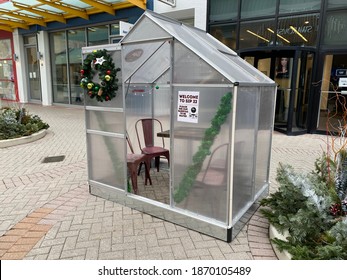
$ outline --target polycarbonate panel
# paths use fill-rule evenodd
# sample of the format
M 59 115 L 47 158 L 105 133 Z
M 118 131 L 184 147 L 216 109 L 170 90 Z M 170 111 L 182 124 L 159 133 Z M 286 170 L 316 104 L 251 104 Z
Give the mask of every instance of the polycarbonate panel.
M 125 180 L 124 176 L 125 172 L 124 168 L 126 168 L 124 145 L 124 138 L 118 138 L 87 133 L 87 138 L 89 175 L 89 179 L 101 183 L 121 189 L 125 189 Z
M 107 132 L 119 133 L 123 134 L 124 132 L 124 113 L 122 112 L 114 112 L 92 111 L 88 110 L 90 111 L 86 111 L 86 123 L 87 129 L 89 129 Z
M 125 83 L 129 78 L 133 78 L 130 76 L 135 73 L 152 55 L 158 60 L 153 62 L 152 61 L 154 67 L 159 65 L 161 63 L 165 62 L 165 59 L 158 54 L 156 52 L 160 49 L 161 52 L 166 49 L 161 49 L 161 47 L 168 43 L 165 41 L 155 41 L 157 42 L 152 42 L 140 44 L 128 45 L 123 45 L 122 56 L 122 74 Z M 155 71 L 155 69 L 144 69 L 150 71 Z M 145 81 L 150 81 L 144 77 Z M 166 56 L 170 55 L 170 51 Z M 135 82 L 133 79 L 131 82 Z M 136 82 L 141 82 L 140 80 Z
M 240 57 L 236 57 L 228 55 L 224 56 L 230 60 L 230 61 L 234 66 L 235 71 L 241 71 L 253 76 L 257 83 L 263 83 L 265 82 L 274 84 L 273 80 L 272 80 L 267 76 L 257 69 Z M 240 70 L 235 70 L 238 69 Z
M 232 64 L 226 59 L 226 55 L 219 50 L 226 52 L 227 47 L 217 40 L 212 43 L 207 34 L 200 33 L 194 30 L 194 28 L 182 25 L 172 21 L 163 19 L 156 16 L 153 16 L 149 13 L 145 13 L 165 29 L 169 33 L 193 52 L 197 54 L 203 60 L 209 64 L 232 82 L 259 82 L 259 79 L 241 67 L 237 67 L 237 64 Z M 263 80 L 260 82 L 269 83 L 274 81 L 268 80 Z M 238 57 L 229 55 L 232 61 L 233 57 L 237 58 Z M 230 54 L 234 52 L 228 49 Z
M 152 39 L 165 38 L 170 37 L 170 35 L 154 22 L 148 18 L 146 17 L 142 17 L 137 23 L 135 26 L 136 28 L 131 29 L 131 31 L 127 34 L 121 42 L 123 43 L 127 43 L 137 41 L 148 40 Z
M 213 68 L 185 46 L 179 42 L 174 42 L 174 83 L 189 84 L 230 84 L 231 82 Z
M 210 154 L 204 159 L 203 164 L 197 177 L 193 178 L 189 175 L 193 168 L 193 158 L 197 156 L 201 151 L 199 151 L 206 129 L 211 128 L 211 121 L 215 116 L 218 108 L 221 102 L 221 98 L 231 90 L 227 88 L 174 87 L 174 127 L 172 136 L 174 143 L 173 166 L 173 179 L 174 207 L 186 210 L 204 217 L 215 219 L 226 224 L 228 218 L 229 204 L 228 206 L 229 184 L 230 132 L 230 113 L 228 116 L 219 133 L 215 138 L 210 149 Z M 189 96 L 189 92 L 198 93 L 199 98 L 197 123 L 192 123 L 178 120 L 177 106 L 179 97 L 183 92 Z M 190 180 L 194 180 L 190 191 L 185 192 L 185 183 Z
M 151 86 L 143 84 L 130 84 L 128 92 L 126 96 L 126 126 L 136 152 L 140 152 L 136 139 L 135 126 L 136 121 L 142 118 L 151 118 L 153 117 L 159 119 L 162 123 L 164 131 L 170 128 L 170 125 L 171 91 L 169 87 L 163 87 L 159 86 L 155 88 Z M 170 140 L 168 137 L 165 141 L 165 147 L 170 148 Z M 155 137 L 156 144 L 161 146 L 161 138 Z M 154 130 L 158 132 L 158 129 Z
M 255 156 L 254 151 L 255 147 L 256 123 L 258 111 L 257 108 L 257 96 L 260 92 L 258 87 L 243 87 L 239 86 L 237 94 L 236 114 L 235 127 L 235 139 L 234 154 L 233 187 L 232 210 L 232 223 L 235 224 L 248 208 L 253 200 L 254 188 L 253 177 Z
M 137 70 L 131 77 L 131 83 L 148 83 L 152 84 L 167 71 L 170 67 L 170 45 L 169 41 L 167 41 L 162 43 L 158 49 L 156 49 L 152 56 L 151 56 L 138 68 L 133 68 Z
M 255 182 L 255 195 L 257 196 L 261 190 L 268 182 L 269 178 L 268 179 L 269 174 L 268 172 L 270 165 L 270 157 L 271 143 L 273 123 L 274 107 L 275 91 L 275 87 L 264 87 L 260 89 L 260 108 L 259 121 L 257 139 L 256 161 Z

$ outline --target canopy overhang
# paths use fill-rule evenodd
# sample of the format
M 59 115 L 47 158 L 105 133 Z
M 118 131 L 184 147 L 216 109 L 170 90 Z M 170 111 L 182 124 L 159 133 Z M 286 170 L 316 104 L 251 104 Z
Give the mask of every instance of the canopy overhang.
M 33 25 L 45 26 L 50 22 L 58 22 L 66 24 L 66 20 L 74 18 L 80 18 L 88 20 L 90 15 L 101 13 L 107 13 L 115 16 L 116 11 L 125 8 L 138 7 L 145 10 L 147 0 L 66 0 L 18 0 L 14 1 L 4 0 L 0 0 L 0 30 L 3 30 L 11 32 L 17 28 L 28 29 Z

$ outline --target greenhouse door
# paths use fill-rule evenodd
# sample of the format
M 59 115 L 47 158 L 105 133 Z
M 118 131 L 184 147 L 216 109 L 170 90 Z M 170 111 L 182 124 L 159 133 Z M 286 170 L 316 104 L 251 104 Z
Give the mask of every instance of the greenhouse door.
M 276 82 L 278 86 L 277 93 L 275 115 L 275 122 L 274 126 L 276 130 L 283 132 L 289 135 L 307 133 L 307 114 L 311 80 L 314 57 L 314 53 L 309 51 L 297 50 L 285 51 L 273 51 L 269 54 L 262 51 L 249 53 L 242 53 L 241 56 L 247 61 Z

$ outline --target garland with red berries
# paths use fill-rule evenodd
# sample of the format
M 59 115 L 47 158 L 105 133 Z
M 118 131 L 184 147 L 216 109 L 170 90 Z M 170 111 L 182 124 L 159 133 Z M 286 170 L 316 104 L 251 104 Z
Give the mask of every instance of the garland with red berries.
M 81 77 L 80 86 L 84 89 L 86 89 L 86 93 L 92 98 L 96 98 L 100 102 L 112 100 L 116 95 L 118 89 L 118 85 L 117 72 L 120 71 L 120 68 L 115 68 L 111 55 L 109 55 L 105 49 L 101 50 L 95 50 L 91 53 L 87 55 L 83 62 L 81 73 Z M 98 77 L 101 83 L 92 80 L 98 71 Z

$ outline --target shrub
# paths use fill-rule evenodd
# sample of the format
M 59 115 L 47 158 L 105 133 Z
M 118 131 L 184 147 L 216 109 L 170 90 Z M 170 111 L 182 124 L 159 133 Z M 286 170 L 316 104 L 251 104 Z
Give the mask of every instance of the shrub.
M 272 240 L 280 250 L 286 250 L 291 254 L 293 259 L 310 260 L 318 259 L 322 260 L 331 259 L 347 259 L 347 229 L 346 204 L 347 184 L 345 181 L 347 177 L 347 169 L 345 164 L 337 164 L 330 162 L 328 169 L 326 164 L 328 159 L 324 154 L 322 158 L 316 161 L 316 170 L 309 174 L 297 173 L 290 165 L 282 165 L 278 168 L 276 180 L 279 182 L 280 186 L 277 191 L 261 201 L 261 205 L 266 207 L 260 210 L 268 220 L 273 225 L 281 232 L 288 229 L 289 235 L 286 241 L 281 240 L 276 238 Z
M 11 139 L 30 135 L 39 131 L 45 129 L 49 128 L 49 125 L 41 120 L 39 116 L 35 115 L 32 115 L 27 112 L 25 108 L 21 108 L 21 109 L 5 107 L 5 108 L 0 109 L 0 140 Z

